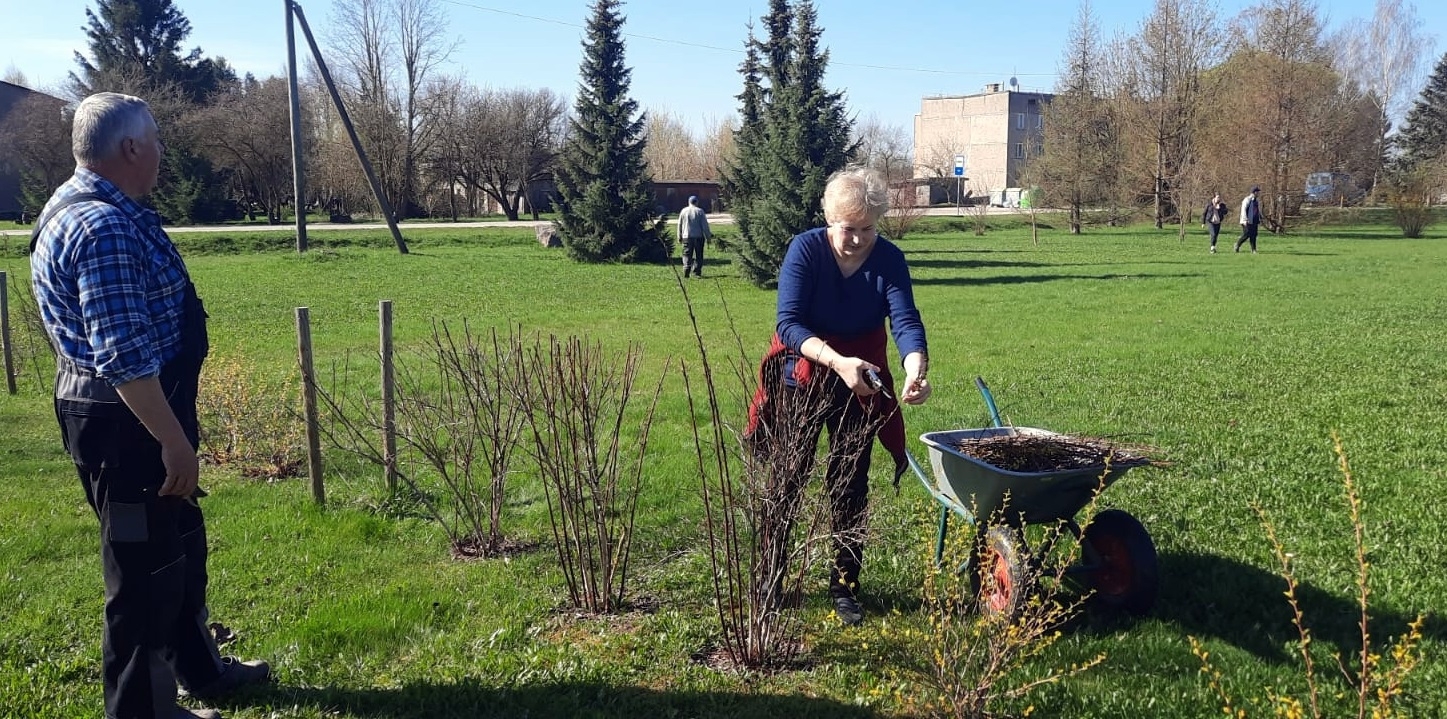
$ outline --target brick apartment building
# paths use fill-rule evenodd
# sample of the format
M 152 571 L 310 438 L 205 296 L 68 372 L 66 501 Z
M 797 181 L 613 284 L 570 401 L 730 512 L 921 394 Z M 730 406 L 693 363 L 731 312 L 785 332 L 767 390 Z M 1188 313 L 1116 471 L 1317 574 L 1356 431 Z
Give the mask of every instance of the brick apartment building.
M 1021 169 L 1028 155 L 1037 151 L 1041 144 L 1043 125 L 1043 108 L 1054 96 L 1048 93 L 1024 92 L 993 83 L 985 86 L 982 92 L 970 95 L 929 97 L 922 99 L 920 112 L 915 116 L 914 137 L 914 177 L 919 178 L 953 177 L 955 156 L 964 155 L 966 162 L 967 188 L 977 196 L 987 192 L 996 197 L 1007 188 L 1019 188 Z

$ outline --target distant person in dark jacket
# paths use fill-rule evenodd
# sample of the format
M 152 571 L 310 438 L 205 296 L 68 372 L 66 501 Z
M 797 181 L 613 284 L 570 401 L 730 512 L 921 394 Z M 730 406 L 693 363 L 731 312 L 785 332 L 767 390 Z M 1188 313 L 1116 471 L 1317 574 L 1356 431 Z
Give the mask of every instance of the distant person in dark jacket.
M 1201 222 L 1205 227 L 1209 228 L 1210 238 L 1210 244 L 1209 253 L 1216 254 L 1217 242 L 1222 222 L 1229 212 L 1229 208 L 1217 192 L 1213 197 L 1204 210 Z
M 696 277 L 701 277 L 703 265 L 703 248 L 705 241 L 712 238 L 705 211 L 697 205 L 697 196 L 689 196 L 688 206 L 680 212 L 677 225 L 677 230 L 683 253 L 684 278 L 688 277 L 691 270 Z
M 1252 186 L 1251 193 L 1242 200 L 1239 222 L 1242 226 L 1242 233 L 1236 242 L 1234 251 L 1239 252 L 1243 244 L 1249 240 L 1252 254 L 1257 253 L 1257 238 L 1258 230 L 1262 217 L 1259 202 L 1260 186 Z

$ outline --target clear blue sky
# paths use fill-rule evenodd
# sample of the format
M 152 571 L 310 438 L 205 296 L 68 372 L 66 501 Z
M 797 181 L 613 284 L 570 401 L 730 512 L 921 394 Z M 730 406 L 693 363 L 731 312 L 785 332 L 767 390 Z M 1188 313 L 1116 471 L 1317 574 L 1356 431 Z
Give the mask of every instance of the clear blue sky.
M 851 109 L 860 119 L 871 115 L 909 131 L 924 95 L 977 93 L 986 82 L 1004 82 L 1013 75 L 1026 90 L 1049 90 L 1070 27 L 1079 11 L 1077 0 L 1034 0 L 1017 4 L 935 0 L 815 0 L 831 60 L 826 83 L 845 92 Z M 735 113 L 745 24 L 767 10 L 767 0 L 694 2 L 687 0 L 633 0 L 624 4 L 627 60 L 633 68 L 632 94 L 646 108 L 666 108 L 697 129 Z M 464 75 L 478 85 L 548 87 L 569 97 L 574 94 L 583 28 L 590 4 L 584 0 L 532 0 L 522 3 L 497 0 L 439 0 L 461 42 L 446 72 Z M 224 56 L 238 71 L 263 76 L 285 73 L 283 4 L 280 0 L 175 0 L 194 28 L 185 49 L 200 46 L 208 56 Z M 72 52 L 85 50 L 85 0 L 0 0 L 7 35 L 0 51 L 0 72 L 15 67 L 39 90 L 59 84 L 75 66 Z M 1151 0 L 1096 0 L 1092 6 L 1104 37 L 1133 32 L 1151 9 Z M 1429 66 L 1440 57 L 1447 32 L 1447 1 L 1419 0 L 1415 4 L 1422 31 L 1432 36 Z M 1321 0 L 1317 5 L 1329 28 L 1372 15 L 1372 0 Z M 323 42 L 329 31 L 331 0 L 302 0 L 302 8 Z M 1254 3 L 1249 0 L 1220 0 L 1220 13 L 1228 19 Z

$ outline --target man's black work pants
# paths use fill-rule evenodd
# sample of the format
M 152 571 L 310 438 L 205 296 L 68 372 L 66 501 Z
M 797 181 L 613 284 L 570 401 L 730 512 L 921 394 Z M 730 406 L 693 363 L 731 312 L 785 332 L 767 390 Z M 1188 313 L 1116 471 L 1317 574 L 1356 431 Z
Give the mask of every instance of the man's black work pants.
M 169 714 L 175 704 L 177 678 L 192 687 L 209 685 L 219 677 L 222 667 L 214 639 L 206 625 L 207 547 L 203 516 L 194 499 L 156 495 L 166 476 L 159 444 L 123 404 L 56 399 L 56 412 L 65 446 L 75 463 L 88 501 L 98 517 L 105 596 L 102 650 L 106 718 L 111 719 L 148 719 Z

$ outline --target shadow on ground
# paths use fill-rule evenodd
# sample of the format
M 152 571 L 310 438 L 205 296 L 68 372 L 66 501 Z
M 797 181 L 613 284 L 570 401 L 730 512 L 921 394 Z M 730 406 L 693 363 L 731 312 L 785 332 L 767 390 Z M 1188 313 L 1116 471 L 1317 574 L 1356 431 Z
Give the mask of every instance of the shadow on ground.
M 1147 280 L 1193 278 L 1202 276 L 1196 273 L 1154 274 L 1122 274 L 1086 275 L 1052 274 L 1032 275 L 1003 275 L 972 277 L 912 278 L 912 284 L 916 286 L 934 285 L 945 286 L 977 286 L 1043 283 L 1057 281 L 1077 281 L 1100 280 L 1104 281 L 1125 280 Z
M 708 717 L 765 717 L 859 719 L 877 716 L 868 709 L 835 701 L 792 695 L 775 695 L 693 691 L 657 691 L 646 688 L 590 682 L 567 682 L 507 687 L 489 686 L 469 677 L 452 684 L 415 682 L 395 689 L 356 690 L 297 687 L 278 684 L 248 692 L 233 704 L 217 707 L 221 709 L 248 707 L 269 712 L 273 710 L 312 709 L 325 716 L 362 717 L 381 719 L 470 719 L 527 717 L 531 719 L 561 718 Z
M 1185 634 L 1219 639 L 1269 661 L 1298 661 L 1293 645 L 1300 638 L 1292 620 L 1292 611 L 1284 594 L 1286 583 L 1279 575 L 1222 556 L 1190 553 L 1167 553 L 1159 556 L 1160 592 L 1153 618 L 1178 625 Z M 1304 618 L 1315 642 L 1325 642 L 1347 657 L 1360 651 L 1359 609 L 1354 595 L 1334 594 L 1302 581 L 1297 592 Z M 1403 634 L 1416 615 L 1378 607 L 1370 610 L 1372 640 L 1376 646 Z M 1439 618 L 1428 618 L 1423 635 L 1438 641 L 1447 640 L 1447 628 Z

